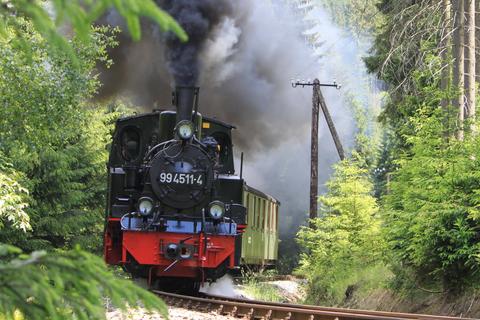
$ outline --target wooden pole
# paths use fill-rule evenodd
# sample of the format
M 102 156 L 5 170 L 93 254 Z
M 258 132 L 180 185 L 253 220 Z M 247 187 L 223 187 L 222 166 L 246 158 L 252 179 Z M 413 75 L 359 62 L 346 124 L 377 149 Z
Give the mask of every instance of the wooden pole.
M 312 105 L 312 114 L 311 137 L 311 163 L 310 186 L 310 208 L 309 215 L 310 221 L 309 225 L 312 229 L 314 227 L 312 220 L 313 219 L 317 218 L 318 176 L 318 134 L 319 112 L 320 105 L 321 106 L 338 152 L 341 159 L 344 160 L 344 151 L 339 139 L 338 135 L 320 89 L 321 86 L 334 87 L 339 89 L 340 85 L 335 82 L 332 84 L 322 84 L 317 78 L 313 82 L 307 81 L 307 82 L 298 80 L 296 81 L 292 81 L 292 87 L 303 86 L 301 87 L 309 86 L 313 86 Z
M 318 186 L 318 133 L 319 111 L 320 97 L 319 99 L 320 85 L 320 81 L 316 78 L 313 83 L 312 110 L 311 140 L 311 163 L 310 186 L 310 219 L 315 219 L 317 216 L 317 208 Z M 310 227 L 313 227 L 312 222 L 310 222 Z
M 339 137 L 328 109 L 323 96 L 321 92 L 320 88 L 318 88 L 318 98 L 329 129 L 335 145 L 339 156 L 341 160 L 345 160 L 345 155 L 343 147 L 340 141 Z

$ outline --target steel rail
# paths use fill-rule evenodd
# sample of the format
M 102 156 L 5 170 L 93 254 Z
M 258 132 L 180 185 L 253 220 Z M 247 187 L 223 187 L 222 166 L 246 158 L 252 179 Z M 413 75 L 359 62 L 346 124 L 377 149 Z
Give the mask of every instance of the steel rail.
M 243 298 L 234 298 L 226 297 L 218 295 L 210 294 L 202 294 L 208 298 L 222 300 L 226 299 L 229 301 L 234 301 L 250 303 L 255 303 L 266 304 L 274 306 L 287 306 L 297 308 L 312 310 L 321 310 L 337 312 L 345 312 L 362 314 L 373 315 L 386 315 L 393 316 L 401 318 L 410 319 L 414 316 L 413 320 L 414 319 L 423 320 L 431 320 L 435 319 L 440 320 L 474 320 L 476 319 L 458 317 L 444 316 L 421 314 L 417 314 L 397 312 L 377 311 L 372 310 L 352 309 L 345 308 L 327 307 L 310 305 L 306 305 L 286 303 L 267 302 L 261 301 L 252 300 Z
M 277 319 L 300 320 L 356 320 L 360 319 L 373 320 L 466 320 L 467 318 L 404 313 L 362 310 L 354 309 L 323 307 L 304 305 L 275 303 L 227 297 L 215 295 L 205 294 L 199 297 L 188 296 L 154 290 L 152 291 L 160 296 L 165 300 L 167 304 L 187 308 L 202 309 L 208 311 L 216 310 L 218 314 L 231 315 L 237 317 L 251 319 Z

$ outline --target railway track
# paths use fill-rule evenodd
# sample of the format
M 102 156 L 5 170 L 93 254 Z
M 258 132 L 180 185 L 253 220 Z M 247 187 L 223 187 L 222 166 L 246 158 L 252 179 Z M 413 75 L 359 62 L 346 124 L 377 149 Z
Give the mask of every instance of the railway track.
M 238 318 L 274 320 L 278 319 L 293 320 L 356 320 L 360 319 L 369 320 L 465 320 L 470 318 L 439 316 L 393 312 L 374 311 L 353 309 L 338 308 L 291 304 L 276 303 L 227 297 L 207 294 L 202 294 L 198 297 L 188 296 L 154 290 L 152 291 L 158 295 L 169 305 L 208 312 L 215 311 L 219 314 L 224 315 L 230 315 Z

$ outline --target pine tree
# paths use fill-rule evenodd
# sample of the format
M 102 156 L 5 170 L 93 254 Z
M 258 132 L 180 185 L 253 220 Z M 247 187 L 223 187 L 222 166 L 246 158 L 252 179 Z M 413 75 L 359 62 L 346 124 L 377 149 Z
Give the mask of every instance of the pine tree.
M 309 282 L 308 289 L 310 298 L 316 300 L 311 302 L 334 304 L 342 299 L 348 286 L 356 283 L 364 272 L 380 263 L 383 244 L 380 234 L 380 221 L 378 215 L 378 206 L 373 195 L 373 186 L 368 176 L 368 171 L 362 167 L 364 161 L 357 158 L 359 154 L 354 154 L 354 158 L 343 161 L 335 166 L 334 174 L 327 184 L 328 190 L 326 195 L 319 197 L 320 207 L 319 218 L 312 220 L 312 227 L 302 227 L 297 235 L 297 241 L 306 251 L 301 255 L 300 266 L 296 272 L 306 277 Z

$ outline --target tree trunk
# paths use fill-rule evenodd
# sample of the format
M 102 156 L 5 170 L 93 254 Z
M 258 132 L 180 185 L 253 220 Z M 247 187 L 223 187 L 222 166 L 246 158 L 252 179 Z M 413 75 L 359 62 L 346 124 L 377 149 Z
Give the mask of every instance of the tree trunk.
M 450 0 L 442 0 L 443 20 L 443 30 L 441 34 L 441 41 L 440 46 L 442 63 L 441 86 L 442 91 L 445 96 L 441 101 L 441 106 L 444 119 L 444 135 L 447 139 L 450 134 L 450 116 L 449 118 L 450 111 L 449 105 L 448 92 L 450 88 L 451 66 L 450 60 L 451 56 L 451 51 L 450 47 L 451 43 L 451 9 Z
M 475 15 L 475 31 L 476 29 L 475 38 L 476 48 L 480 48 L 480 33 L 477 29 L 480 25 L 480 13 L 478 10 Z M 476 73 L 475 77 L 477 83 L 480 82 L 480 63 L 476 63 L 475 68 Z M 480 51 L 476 50 L 475 61 L 480 61 Z M 480 7 L 480 0 L 475 0 L 475 8 L 477 11 Z
M 476 67 L 475 55 L 475 0 L 465 0 L 467 17 L 468 17 L 467 24 L 465 39 L 466 47 L 466 59 L 467 61 L 465 73 L 465 84 L 466 98 L 467 112 L 466 116 L 468 117 L 472 124 L 475 119 L 476 108 L 475 107 L 476 102 L 475 95 L 475 65 Z
M 458 93 L 451 103 L 457 111 L 457 128 L 456 135 L 458 140 L 463 140 L 464 134 L 463 128 L 464 116 L 464 0 L 453 0 L 454 8 L 454 32 L 453 37 L 454 49 L 453 84 Z

